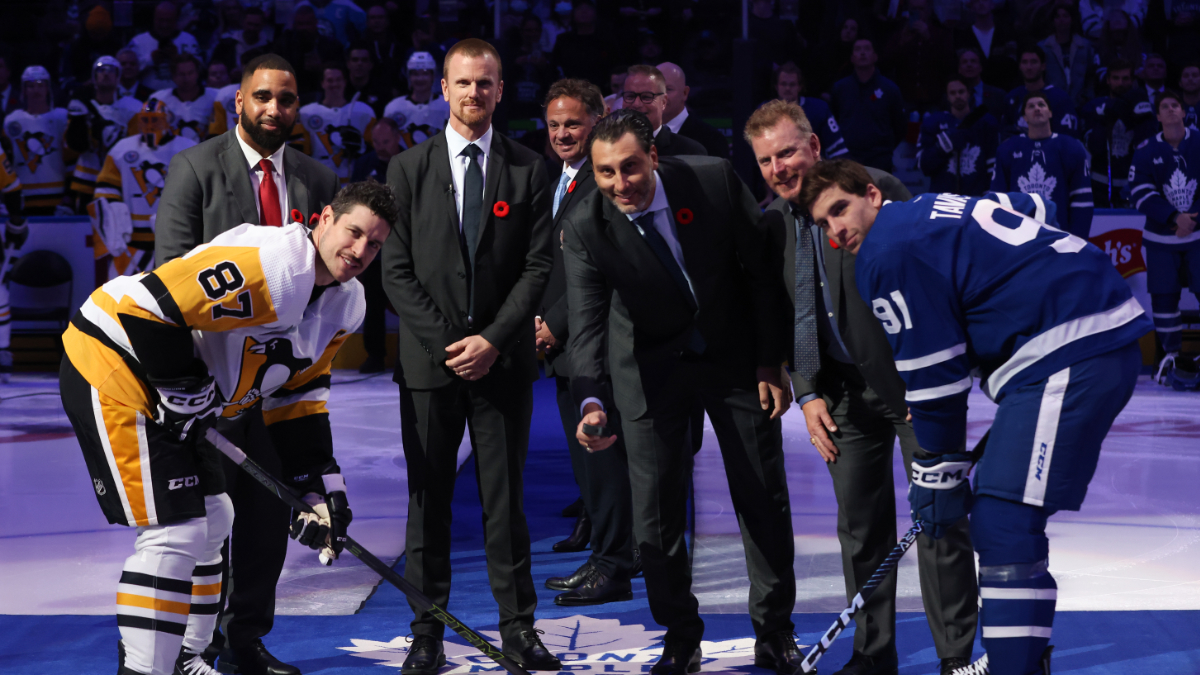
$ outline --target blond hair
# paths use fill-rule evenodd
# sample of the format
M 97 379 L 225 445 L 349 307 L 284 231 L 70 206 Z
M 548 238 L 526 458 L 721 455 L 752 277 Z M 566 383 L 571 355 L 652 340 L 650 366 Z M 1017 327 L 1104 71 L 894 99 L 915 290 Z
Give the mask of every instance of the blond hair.
M 812 125 L 804 111 L 798 104 L 776 99 L 768 102 L 759 107 L 749 118 L 744 129 L 744 138 L 747 143 L 752 144 L 753 140 L 763 135 L 767 130 L 772 128 L 782 119 L 789 119 L 794 123 L 801 134 L 806 137 L 813 133 Z

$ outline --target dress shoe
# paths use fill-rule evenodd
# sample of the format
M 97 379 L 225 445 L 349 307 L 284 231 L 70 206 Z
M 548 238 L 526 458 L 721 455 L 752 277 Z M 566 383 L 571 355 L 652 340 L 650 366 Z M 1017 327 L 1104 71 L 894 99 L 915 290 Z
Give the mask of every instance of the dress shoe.
M 595 569 L 590 562 L 584 562 L 575 572 L 568 576 L 562 577 L 550 577 L 545 583 L 546 588 L 552 590 L 567 591 L 577 588 L 585 582 L 591 571 Z
M 968 658 L 956 657 L 941 659 L 940 666 L 940 675 L 988 675 L 989 671 L 987 664 L 987 659 L 986 654 L 982 658 L 973 664 Z
M 383 372 L 385 369 L 385 364 L 383 358 L 373 355 L 368 355 L 359 368 L 359 374 L 371 374 Z
M 887 657 L 880 656 L 876 657 L 871 657 L 856 651 L 851 658 L 841 670 L 835 672 L 834 675 L 898 675 L 898 658 L 894 655 Z
M 582 584 L 571 590 L 556 596 L 555 604 L 562 606 L 595 605 L 613 602 L 633 600 L 632 588 L 629 580 L 621 581 L 607 577 L 596 569 L 592 568 L 590 573 Z
M 756 641 L 754 649 L 754 666 L 773 670 L 779 675 L 793 675 L 801 672 L 801 664 L 804 658 L 797 645 L 791 631 L 780 631 Z
M 513 640 L 505 640 L 502 647 L 502 652 L 528 671 L 558 671 L 562 669 L 561 661 L 548 651 L 539 638 L 541 631 L 530 628 L 522 631 Z
M 582 498 L 580 497 L 569 505 L 563 508 L 560 515 L 565 518 L 576 518 L 584 511 Z
M 698 672 L 701 664 L 702 654 L 699 644 L 695 641 L 674 639 L 666 639 L 662 657 L 650 670 L 651 675 L 683 675 Z
M 417 635 L 413 639 L 407 656 L 403 663 L 401 670 L 402 675 L 435 675 L 446 662 L 442 641 L 434 637 L 425 635 Z
M 281 662 L 267 651 L 261 640 L 257 640 L 249 646 L 234 648 L 227 644 L 218 659 L 218 672 L 240 675 L 301 675 L 301 671 L 294 666 Z
M 637 578 L 643 574 L 643 566 L 642 559 L 640 555 L 640 550 L 635 546 L 633 550 L 633 564 L 630 570 L 630 578 Z
M 552 550 L 556 552 L 578 552 L 587 549 L 589 545 L 592 529 L 592 525 L 590 519 L 585 511 L 581 511 L 576 520 L 573 531 L 570 536 L 566 539 L 556 543 L 552 546 Z

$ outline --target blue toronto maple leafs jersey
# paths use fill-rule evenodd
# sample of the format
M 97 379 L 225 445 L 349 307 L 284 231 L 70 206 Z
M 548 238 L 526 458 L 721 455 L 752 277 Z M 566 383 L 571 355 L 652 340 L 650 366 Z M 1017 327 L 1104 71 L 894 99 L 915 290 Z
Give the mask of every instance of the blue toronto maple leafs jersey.
M 919 134 L 917 161 L 922 172 L 931 178 L 930 190 L 934 192 L 953 192 L 957 194 L 979 196 L 989 189 L 998 141 L 998 121 L 987 113 L 965 128 L 952 113 L 944 111 L 935 111 L 926 114 Z M 943 146 L 948 141 L 952 149 L 948 152 Z M 939 138 L 939 134 L 945 134 L 945 138 Z
M 1194 232 L 1186 238 L 1176 237 L 1169 222 L 1175 212 L 1196 213 L 1200 205 L 1197 188 L 1200 177 L 1200 132 L 1185 128 L 1185 137 L 1176 149 L 1163 139 L 1162 132 L 1156 135 L 1135 152 L 1132 166 L 1129 176 L 1130 198 L 1136 209 L 1148 216 L 1142 239 L 1148 245 L 1181 245 L 1200 240 L 1200 232 Z
M 1111 178 L 1114 188 L 1125 188 L 1134 151 L 1143 141 L 1158 130 L 1150 102 L 1146 100 L 1144 90 L 1140 86 L 1121 98 L 1105 96 L 1091 100 L 1080 110 L 1079 119 L 1085 146 L 1090 155 L 1091 179 L 1101 183 L 1109 183 L 1108 158 L 1112 158 Z
M 848 153 L 843 136 L 828 104 L 818 98 L 800 97 L 798 103 L 804 111 L 820 141 L 823 158 L 831 159 Z
M 1052 85 L 1047 85 L 1039 91 L 1045 94 L 1052 114 L 1051 127 L 1053 132 L 1074 136 L 1078 135 L 1078 122 L 1074 105 L 1068 93 Z M 1004 135 L 1009 136 L 1024 133 L 1029 128 L 1023 116 L 1023 105 L 1029 90 L 1022 85 L 1009 92 L 1001 121 Z
M 909 201 L 885 203 L 856 256 L 856 280 L 861 296 L 870 303 L 891 344 L 898 370 L 905 383 L 915 431 L 922 449 L 939 453 L 959 451 L 965 442 L 967 397 L 976 370 L 984 393 L 996 401 L 1020 387 L 1038 382 L 1077 362 L 1117 349 L 1153 330 L 1153 324 L 1103 250 L 1045 223 L 1055 208 L 1035 195 L 991 193 L 981 198 L 926 193 Z
M 1075 235 L 1085 239 L 1089 236 L 1094 206 L 1086 151 L 1080 142 L 1070 137 L 1059 134 L 1053 134 L 1048 138 L 1034 140 L 1024 135 L 1012 137 L 999 145 L 990 189 L 997 192 L 1018 192 L 1040 195 L 1043 199 L 1054 203 L 1057 211 L 1057 226 Z
M 1200 130 L 1200 103 L 1192 105 L 1184 103 L 1183 108 L 1185 116 L 1184 121 L 1185 126 L 1194 130 Z

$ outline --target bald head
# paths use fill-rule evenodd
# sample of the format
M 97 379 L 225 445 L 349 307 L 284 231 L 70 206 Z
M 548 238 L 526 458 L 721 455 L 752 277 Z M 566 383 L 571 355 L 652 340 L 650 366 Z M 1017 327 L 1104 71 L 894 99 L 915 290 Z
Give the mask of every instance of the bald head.
M 685 74 L 681 67 L 671 62 L 663 62 L 656 67 L 663 74 L 666 86 L 666 106 L 663 116 L 664 123 L 668 122 L 676 117 L 684 111 L 690 89 L 686 85 L 686 79 Z

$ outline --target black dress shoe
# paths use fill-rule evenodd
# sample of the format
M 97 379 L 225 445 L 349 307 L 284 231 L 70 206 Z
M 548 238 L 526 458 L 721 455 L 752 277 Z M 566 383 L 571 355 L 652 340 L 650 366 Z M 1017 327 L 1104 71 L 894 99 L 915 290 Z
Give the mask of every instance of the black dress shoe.
M 570 536 L 566 539 L 556 543 L 552 546 L 552 550 L 556 552 L 578 552 L 587 549 L 589 545 L 592 528 L 592 524 L 585 510 L 581 512 L 576 520 L 573 531 Z
M 434 637 L 425 635 L 418 635 L 413 638 L 408 655 L 402 665 L 401 671 L 402 675 L 435 675 L 446 662 L 442 641 Z
M 569 505 L 563 508 L 560 515 L 565 518 L 576 518 L 584 511 L 582 496 Z
M 548 651 L 539 638 L 540 631 L 530 628 L 520 632 L 516 638 L 504 641 L 502 649 L 503 654 L 507 656 L 529 671 L 557 671 L 563 669 L 560 660 Z
M 242 675 L 301 675 L 301 671 L 294 666 L 281 662 L 267 651 L 261 640 L 257 640 L 249 646 L 234 648 L 227 644 L 219 656 L 217 669 L 223 673 Z
M 801 672 L 801 664 L 804 658 L 795 642 L 792 631 L 779 631 L 757 641 L 754 648 L 754 666 L 773 670 L 779 675 L 794 675 Z
M 562 577 L 550 577 L 545 583 L 546 588 L 552 590 L 567 591 L 577 588 L 585 582 L 591 571 L 595 569 L 590 562 L 584 562 L 575 572 L 568 576 Z
M 855 651 L 850 660 L 841 670 L 837 671 L 834 675 L 898 675 L 898 658 L 894 655 L 887 657 L 871 657 Z
M 633 564 L 630 571 L 630 578 L 636 578 L 642 575 L 643 571 L 643 566 L 642 559 L 640 555 L 640 550 L 635 546 L 633 550 Z
M 666 639 L 662 657 L 650 670 L 651 675 L 684 675 L 699 671 L 702 658 L 702 654 L 699 644 L 694 641 L 686 640 Z
M 556 596 L 555 604 L 562 606 L 597 605 L 606 603 L 632 600 L 633 596 L 630 582 L 611 579 L 592 567 L 591 572 L 582 584 L 571 590 Z

